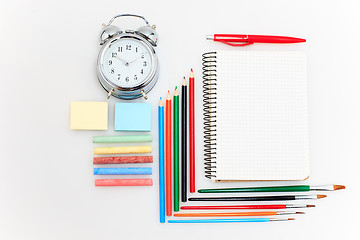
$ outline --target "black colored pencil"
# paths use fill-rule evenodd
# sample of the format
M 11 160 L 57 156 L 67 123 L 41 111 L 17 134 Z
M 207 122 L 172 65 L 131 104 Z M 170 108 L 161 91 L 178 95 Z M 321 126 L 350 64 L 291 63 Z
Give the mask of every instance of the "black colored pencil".
M 207 197 L 201 198 L 203 197 L 197 198 L 190 198 L 187 200 L 192 201 L 281 201 L 292 200 L 313 199 L 318 199 L 326 197 L 326 195 L 285 195 L 281 196 L 268 196 L 240 197 Z
M 181 107 L 181 201 L 186 203 L 187 199 L 187 88 L 186 81 L 185 77 L 184 77 L 182 85 Z

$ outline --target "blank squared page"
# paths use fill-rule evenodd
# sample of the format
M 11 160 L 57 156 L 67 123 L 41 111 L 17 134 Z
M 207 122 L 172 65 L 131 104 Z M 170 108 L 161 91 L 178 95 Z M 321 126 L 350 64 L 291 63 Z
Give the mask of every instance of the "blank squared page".
M 309 176 L 309 150 L 308 127 L 307 78 L 307 63 L 305 54 L 298 52 L 232 51 L 218 51 L 217 56 L 217 122 L 216 179 L 221 180 L 303 180 Z

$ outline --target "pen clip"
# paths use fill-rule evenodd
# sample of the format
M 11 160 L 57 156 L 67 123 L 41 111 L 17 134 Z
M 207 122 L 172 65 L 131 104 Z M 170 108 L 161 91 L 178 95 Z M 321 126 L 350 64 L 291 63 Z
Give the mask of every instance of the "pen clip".
M 249 42 L 237 44 L 224 40 L 217 39 L 216 41 L 218 41 L 226 44 L 232 46 L 237 47 L 237 46 L 241 47 L 251 45 L 255 43 L 253 42 Z

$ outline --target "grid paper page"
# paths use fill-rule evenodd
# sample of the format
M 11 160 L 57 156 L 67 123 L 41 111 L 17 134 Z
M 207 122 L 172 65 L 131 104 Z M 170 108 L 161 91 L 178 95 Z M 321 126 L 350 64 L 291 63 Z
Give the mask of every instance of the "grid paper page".
M 217 56 L 217 148 L 216 179 L 223 180 L 301 180 L 309 177 L 308 109 L 307 102 L 307 81 L 306 58 L 305 54 L 298 52 L 267 52 L 245 51 L 219 51 Z

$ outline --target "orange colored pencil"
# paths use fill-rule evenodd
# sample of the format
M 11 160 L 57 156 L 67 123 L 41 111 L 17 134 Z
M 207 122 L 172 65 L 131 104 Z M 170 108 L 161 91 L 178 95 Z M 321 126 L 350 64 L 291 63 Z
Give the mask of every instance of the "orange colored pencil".
M 190 157 L 190 192 L 193 193 L 195 192 L 195 108 L 194 77 L 193 71 L 192 68 L 189 77 L 189 131 Z
M 171 98 L 169 90 L 168 93 L 166 101 L 166 215 L 171 217 L 172 213 L 172 189 L 171 162 L 172 158 L 171 143 Z
M 174 214 L 174 217 L 220 217 L 239 216 L 272 216 L 277 215 L 296 214 L 304 214 L 304 212 L 287 212 L 283 211 L 277 212 L 270 211 L 266 212 L 235 212 L 215 213 L 178 213 Z

